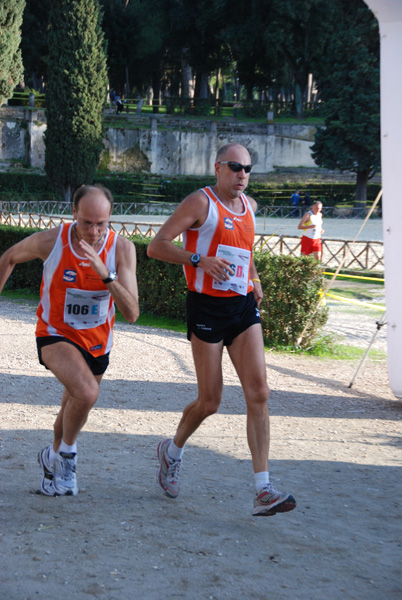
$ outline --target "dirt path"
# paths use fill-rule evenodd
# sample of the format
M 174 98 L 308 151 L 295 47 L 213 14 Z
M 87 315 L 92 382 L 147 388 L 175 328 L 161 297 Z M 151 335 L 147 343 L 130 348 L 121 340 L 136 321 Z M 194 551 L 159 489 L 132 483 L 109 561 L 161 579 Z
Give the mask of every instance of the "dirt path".
M 182 492 L 176 501 L 163 497 L 155 484 L 157 441 L 173 433 L 184 405 L 195 396 L 196 390 L 190 347 L 184 335 L 131 325 L 117 325 L 110 367 L 102 385 L 100 399 L 80 437 L 78 474 L 81 493 L 75 498 L 48 498 L 34 494 L 40 479 L 36 452 L 50 442 L 52 425 L 60 403 L 61 387 L 37 362 L 34 338 L 35 311 L 31 303 L 18 304 L 0 297 L 0 372 L 1 398 L 0 465 L 1 471 L 0 598 L 7 600 L 52 600 L 56 598 L 113 600 L 206 599 L 306 600 L 341 599 L 366 600 L 400 600 L 402 593 L 401 570 L 402 517 L 401 436 L 402 403 L 394 398 L 388 385 L 385 362 L 369 362 L 351 390 L 348 386 L 357 363 L 310 359 L 305 357 L 268 354 L 272 439 L 271 479 L 294 494 L 299 504 L 294 512 L 265 519 L 252 518 L 253 481 L 251 463 L 245 437 L 244 402 L 236 375 L 225 357 L 225 389 L 221 410 L 198 430 L 185 453 Z

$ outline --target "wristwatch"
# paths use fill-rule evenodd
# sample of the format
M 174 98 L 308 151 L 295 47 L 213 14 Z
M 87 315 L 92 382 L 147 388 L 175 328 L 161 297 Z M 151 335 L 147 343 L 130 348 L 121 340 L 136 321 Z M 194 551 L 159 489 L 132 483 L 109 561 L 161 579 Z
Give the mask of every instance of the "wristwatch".
M 198 267 L 198 265 L 201 259 L 201 256 L 198 254 L 193 254 L 190 259 L 191 262 L 194 268 Z
M 117 278 L 117 273 L 115 272 L 111 272 L 109 271 L 108 277 L 104 279 L 102 279 L 103 283 L 107 284 L 111 282 L 116 280 Z

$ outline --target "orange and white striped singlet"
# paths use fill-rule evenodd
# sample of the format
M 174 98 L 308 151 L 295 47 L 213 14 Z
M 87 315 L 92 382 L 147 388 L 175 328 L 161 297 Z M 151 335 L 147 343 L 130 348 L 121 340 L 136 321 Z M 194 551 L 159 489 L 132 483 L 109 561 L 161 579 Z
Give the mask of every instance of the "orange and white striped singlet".
M 245 194 L 240 196 L 244 208 L 242 213 L 235 213 L 227 208 L 214 193 L 210 186 L 201 190 L 208 198 L 209 202 L 208 217 L 201 227 L 189 229 L 183 234 L 183 245 L 186 250 L 206 256 L 216 256 L 220 245 L 245 250 L 251 254 L 246 266 L 248 274 L 251 266 L 255 227 L 255 215 Z M 231 289 L 225 290 L 217 288 L 212 277 L 206 274 L 201 267 L 183 266 L 189 290 L 217 297 L 227 297 L 239 295 Z M 253 283 L 248 279 L 244 293 L 250 292 L 253 288 Z
M 37 311 L 38 320 L 36 331 L 36 337 L 62 336 L 77 344 L 96 357 L 108 353 L 113 345 L 112 333 L 115 316 L 115 309 L 113 299 L 107 287 L 91 267 L 88 260 L 78 255 L 73 249 L 71 237 L 75 224 L 61 225 L 55 245 L 43 265 L 43 273 L 40 291 L 41 299 Z M 116 272 L 116 250 L 117 234 L 107 229 L 102 246 L 98 253 L 110 272 Z

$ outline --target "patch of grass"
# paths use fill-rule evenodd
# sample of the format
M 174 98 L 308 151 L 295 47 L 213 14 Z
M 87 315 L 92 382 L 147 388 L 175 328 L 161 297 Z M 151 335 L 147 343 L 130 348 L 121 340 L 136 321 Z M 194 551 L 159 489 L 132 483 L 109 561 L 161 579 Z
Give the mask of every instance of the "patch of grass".
M 14 290 L 10 290 L 4 289 L 1 294 L 1 295 L 5 297 L 16 301 L 20 303 L 27 300 L 30 300 L 39 302 L 40 298 L 39 292 L 33 292 L 28 289 Z
M 361 286 L 350 286 L 346 287 L 332 287 L 329 292 L 330 293 L 332 292 L 339 295 L 347 298 L 356 300 L 367 301 L 376 300 L 382 291 L 377 288 L 371 289 L 368 287 L 365 288 Z
M 182 333 L 186 333 L 187 329 L 186 324 L 180 321 L 158 316 L 148 313 L 142 313 L 138 319 L 135 324 L 140 326 L 156 328 L 169 330 Z M 126 322 L 121 314 L 117 309 L 116 314 L 116 321 L 121 322 Z
M 267 350 L 286 353 L 310 355 L 318 358 L 327 359 L 350 360 L 361 360 L 367 349 L 354 346 L 338 343 L 335 335 L 329 334 L 317 337 L 311 346 L 303 349 L 296 346 L 286 347 L 266 348 Z M 387 357 L 385 352 L 372 348 L 367 356 L 372 360 L 384 362 Z

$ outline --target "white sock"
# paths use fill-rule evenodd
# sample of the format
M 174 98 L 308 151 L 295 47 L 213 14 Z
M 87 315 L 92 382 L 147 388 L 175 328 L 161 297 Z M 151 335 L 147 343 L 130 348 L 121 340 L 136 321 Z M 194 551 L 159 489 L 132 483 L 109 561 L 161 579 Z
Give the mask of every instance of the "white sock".
M 76 454 L 77 452 L 77 444 L 75 441 L 73 445 L 69 445 L 67 444 L 62 440 L 58 449 L 58 453 L 62 453 L 61 452 L 68 454 L 72 453 Z
M 54 451 L 53 444 L 50 446 L 49 453 L 49 460 L 52 465 L 54 464 L 55 459 L 57 455 L 58 454 Z
M 182 457 L 184 452 L 184 447 L 182 448 L 178 447 L 174 442 L 174 440 L 173 439 L 167 449 L 167 453 L 168 455 L 171 459 L 176 461 L 181 460 Z
M 254 473 L 255 483 L 257 493 L 258 492 L 266 485 L 269 484 L 269 473 L 268 471 L 264 471 L 262 472 Z

